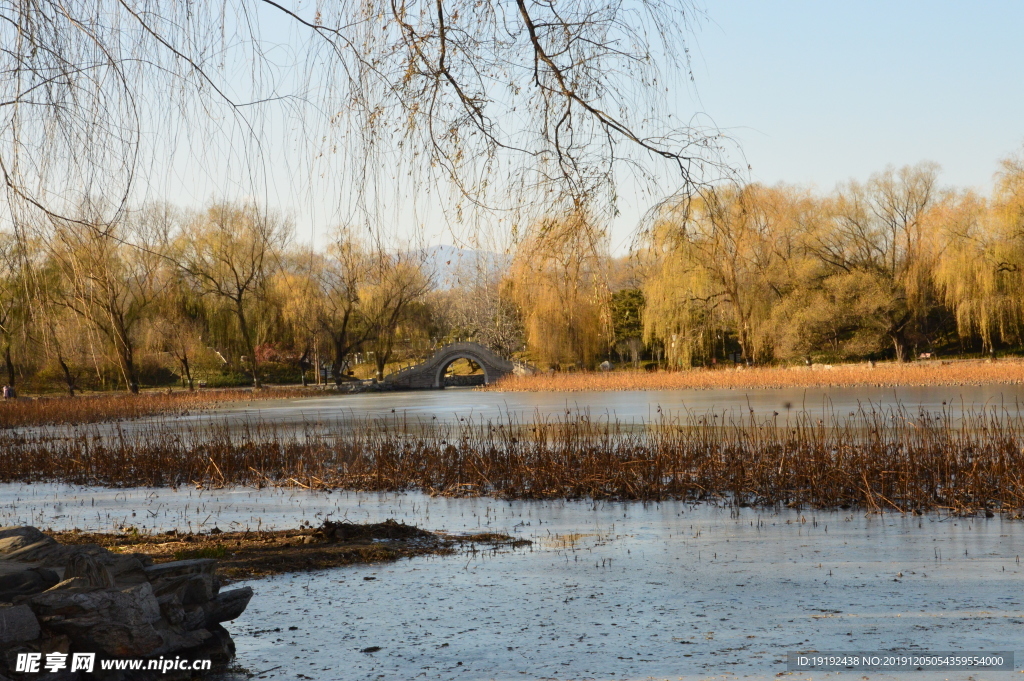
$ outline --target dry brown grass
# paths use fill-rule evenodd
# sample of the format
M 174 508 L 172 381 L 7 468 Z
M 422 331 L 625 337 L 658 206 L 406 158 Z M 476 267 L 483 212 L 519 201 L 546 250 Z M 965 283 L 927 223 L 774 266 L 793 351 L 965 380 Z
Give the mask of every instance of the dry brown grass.
M 419 490 L 438 495 L 491 495 L 507 498 L 567 498 L 720 501 L 741 505 L 847 507 L 907 512 L 941 509 L 960 514 L 999 509 L 1019 516 L 1024 506 L 1024 415 L 978 413 L 955 419 L 949 414 L 934 416 L 892 410 L 821 419 L 803 413 L 784 421 L 725 423 L 711 414 L 667 421 L 638 430 L 580 415 L 563 421 L 432 426 L 412 435 L 376 422 L 357 430 L 286 432 L 257 424 L 238 432 L 211 426 L 202 430 L 153 429 L 134 435 L 100 436 L 35 433 L 31 438 L 0 432 L 0 450 L 5 452 L 0 481 L 61 481 L 75 484 L 124 486 L 243 485 L 386 491 Z
M 352 527 L 369 529 L 360 537 L 340 539 L 324 536 L 321 528 L 306 527 L 277 531 L 245 531 L 198 534 L 173 532 L 154 534 L 140 533 L 136 530 L 117 534 L 87 533 L 75 531 L 49 532 L 50 536 L 65 544 L 97 544 L 117 552 L 146 554 L 156 562 L 202 558 L 218 559 L 218 573 L 229 581 L 258 578 L 288 572 L 322 570 L 346 565 L 392 561 L 402 558 L 428 554 L 451 554 L 456 552 L 457 542 L 446 536 L 416 530 L 415 539 L 410 541 L 407 537 L 375 536 L 372 526 L 354 525 Z M 509 544 L 513 539 L 503 535 L 504 541 L 492 540 L 496 544 Z M 394 524 L 400 529 L 408 526 Z
M 880 363 L 873 367 L 867 364 L 817 365 L 810 367 L 768 367 L 701 369 L 673 372 L 661 371 L 653 372 L 627 371 L 603 372 L 543 373 L 531 376 L 511 376 L 481 389 L 493 391 L 633 391 L 730 388 L 744 389 L 856 387 L 944 386 L 1024 383 L 1024 361 L 1016 360 L 958 360 L 954 361 L 924 361 L 909 363 Z
M 210 409 L 229 402 L 288 398 L 308 394 L 308 389 L 295 388 L 267 388 L 257 391 L 250 389 L 205 389 L 190 392 L 185 390 L 144 392 L 137 395 L 121 393 L 108 393 L 71 397 L 64 396 L 56 397 L 22 398 L 0 402 L 0 428 L 9 428 L 31 426 L 91 423 L 105 421 L 126 420 L 164 414 L 185 414 L 200 409 Z
M 212 558 L 218 561 L 218 574 L 227 581 L 245 580 L 298 571 L 318 571 L 347 565 L 386 562 L 423 555 L 451 555 L 461 551 L 477 551 L 480 543 L 494 550 L 527 547 L 531 541 L 499 533 L 453 534 L 428 532 L 390 519 L 382 523 L 364 524 L 324 522 L 321 527 L 308 526 L 278 531 L 234 531 L 201 533 L 181 533 L 174 531 L 159 533 L 140 532 L 135 528 L 117 534 L 81 532 L 77 530 L 47 533 L 62 544 L 81 545 L 97 544 L 116 552 L 146 554 L 156 563 L 199 558 Z

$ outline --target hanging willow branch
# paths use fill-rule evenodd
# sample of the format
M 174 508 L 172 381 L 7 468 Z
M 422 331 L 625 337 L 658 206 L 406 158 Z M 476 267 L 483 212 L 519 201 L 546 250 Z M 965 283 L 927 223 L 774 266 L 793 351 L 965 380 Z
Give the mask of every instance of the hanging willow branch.
M 202 171 L 213 161 L 222 161 L 240 175 L 226 180 L 258 192 L 270 185 L 272 154 L 287 132 L 302 178 L 334 177 L 339 196 L 372 212 L 388 200 L 387 188 L 405 177 L 417 188 L 449 187 L 448 207 L 525 208 L 534 214 L 598 205 L 614 209 L 618 174 L 626 169 L 646 181 L 667 181 L 666 191 L 695 187 L 718 162 L 719 136 L 715 130 L 672 121 L 665 87 L 689 77 L 685 38 L 698 14 L 685 0 L 552 2 L 548 0 L 348 0 L 311 6 L 268 0 L 38 0 L 31 2 L 0 0 L 0 175 L 12 207 L 66 218 L 99 195 L 116 212 L 156 182 L 169 183 L 170 166 L 182 158 Z

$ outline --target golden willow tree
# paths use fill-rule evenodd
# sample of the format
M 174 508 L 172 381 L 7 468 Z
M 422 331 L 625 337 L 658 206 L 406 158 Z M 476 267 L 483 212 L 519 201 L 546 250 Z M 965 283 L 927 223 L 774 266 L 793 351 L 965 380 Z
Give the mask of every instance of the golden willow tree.
M 813 253 L 838 277 L 851 283 L 857 298 L 875 303 L 870 316 L 879 333 L 886 338 L 899 361 L 909 359 L 910 348 L 921 344 L 927 335 L 929 318 L 938 303 L 933 275 L 937 261 L 943 250 L 942 221 L 937 208 L 947 199 L 937 186 L 938 166 L 929 162 L 873 174 L 866 184 L 851 182 L 841 187 L 828 202 L 830 223 L 814 236 Z
M 564 218 L 541 220 L 535 224 L 517 250 L 507 282 L 524 321 L 527 348 L 537 361 L 548 366 L 572 365 L 593 368 L 598 357 L 606 355 L 610 341 L 610 326 L 608 272 L 609 262 L 607 235 L 584 214 L 575 214 Z
M 279 265 L 278 257 L 291 235 L 291 226 L 274 214 L 268 214 L 251 205 L 216 204 L 189 221 L 180 235 L 174 257 L 198 293 L 224 308 L 233 319 L 241 342 L 244 360 L 248 367 L 255 388 L 262 387 L 257 349 L 266 340 L 272 315 L 276 313 L 276 307 L 269 304 L 270 282 Z
M 772 310 L 788 291 L 794 278 L 791 268 L 798 249 L 794 211 L 800 207 L 791 190 L 783 187 L 770 188 L 755 184 L 740 187 L 729 185 L 706 190 L 693 197 L 664 207 L 645 234 L 641 256 L 647 274 L 643 288 L 646 304 L 644 317 L 645 341 L 661 343 L 671 366 L 689 367 L 721 353 L 726 334 L 733 334 L 743 356 L 756 361 L 768 359 L 773 351 L 770 329 Z
M 129 392 L 139 393 L 136 358 L 138 330 L 159 295 L 159 271 L 164 262 L 158 253 L 152 234 L 143 221 L 122 222 L 100 227 L 93 223 L 67 220 L 54 225 L 54 242 L 49 248 L 60 283 L 51 293 L 49 304 L 66 308 L 93 326 L 112 348 L 121 377 Z
M 786 187 L 724 186 L 664 208 L 646 233 L 642 253 L 645 266 L 646 340 L 662 344 L 672 365 L 691 366 L 725 354 L 724 341 L 733 337 L 744 357 L 752 360 L 873 357 L 892 354 L 900 362 L 950 341 L 951 330 L 969 344 L 978 337 L 984 350 L 991 351 L 997 343 L 1020 344 L 1024 302 L 1021 269 L 1024 264 L 1024 168 L 1017 157 L 1004 161 L 994 196 L 989 202 L 972 193 L 939 189 L 936 166 L 926 163 L 875 173 L 866 183 L 847 182 L 827 196 L 815 196 Z
M 997 342 L 1017 345 L 1021 342 L 1024 319 L 1024 195 L 1024 156 L 1019 154 L 1002 160 L 993 197 L 989 202 L 969 192 L 950 201 L 943 207 L 944 237 L 948 245 L 938 263 L 935 276 L 945 304 L 955 311 L 958 332 L 962 338 L 980 337 L 984 351 L 991 352 Z

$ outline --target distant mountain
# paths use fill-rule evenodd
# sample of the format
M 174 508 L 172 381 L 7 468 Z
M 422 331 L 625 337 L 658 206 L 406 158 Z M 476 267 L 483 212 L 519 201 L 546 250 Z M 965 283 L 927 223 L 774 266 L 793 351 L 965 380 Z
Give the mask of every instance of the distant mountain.
M 464 249 L 449 245 L 438 245 L 416 251 L 423 257 L 426 270 L 433 275 L 436 285 L 441 289 L 456 288 L 460 283 L 473 281 L 482 272 L 496 272 L 506 269 L 511 263 L 511 256 L 484 250 Z

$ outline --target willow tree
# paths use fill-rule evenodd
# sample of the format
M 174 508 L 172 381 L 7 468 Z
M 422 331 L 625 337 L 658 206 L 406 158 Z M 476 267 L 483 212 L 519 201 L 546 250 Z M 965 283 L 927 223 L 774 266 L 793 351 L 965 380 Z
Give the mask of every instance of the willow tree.
M 798 247 L 795 236 L 794 204 L 798 203 L 792 191 L 784 187 L 768 188 L 756 184 L 739 187 L 730 184 L 709 190 L 677 203 L 665 207 L 645 234 L 643 257 L 648 273 L 644 286 L 645 306 L 644 317 L 645 339 L 662 343 L 670 364 L 684 367 L 713 357 L 727 333 L 734 335 L 745 358 L 759 362 L 772 356 L 771 312 L 792 279 L 788 269 Z
M 1017 344 L 1021 341 L 1024 322 L 1024 158 L 1017 154 L 1002 161 L 992 199 L 988 202 L 969 192 L 948 201 L 941 212 L 945 240 L 952 246 L 944 249 L 935 270 L 936 282 L 942 293 L 943 301 L 956 314 L 957 330 L 962 338 L 980 337 L 984 351 L 992 352 L 997 342 Z
M 179 249 L 175 256 L 181 268 L 199 294 L 226 306 L 235 321 L 245 359 L 255 388 L 262 388 L 257 349 L 266 332 L 268 315 L 266 305 L 269 281 L 277 266 L 279 254 L 291 235 L 290 225 L 273 214 L 269 214 L 250 204 L 237 205 L 223 203 L 214 205 L 188 223 L 179 238 Z
M 7 377 L 7 384 L 14 387 L 17 379 L 14 356 L 16 352 L 23 352 L 28 356 L 32 300 L 39 292 L 29 271 L 25 245 L 12 232 L 0 232 L 0 344 L 2 344 L 2 355 Z
M 373 259 L 350 229 L 340 228 L 334 231 L 331 241 L 318 263 L 313 277 L 318 299 L 315 320 L 318 332 L 327 336 L 331 345 L 332 367 L 332 377 L 336 385 L 340 385 L 344 379 L 349 355 L 370 339 L 374 327 L 361 305 L 361 297 L 370 281 Z
M 608 275 L 608 246 L 606 233 L 585 214 L 575 213 L 563 218 L 552 218 L 538 221 L 518 248 L 508 277 L 509 285 L 524 322 L 527 347 L 540 362 L 551 365 L 572 364 L 593 367 L 596 359 L 607 351 L 611 338 Z
M 365 282 L 358 292 L 360 316 L 368 331 L 368 344 L 373 353 L 377 380 L 384 380 L 386 367 L 393 355 L 399 331 L 415 303 L 432 289 L 432 281 L 425 271 L 424 264 L 418 254 L 407 252 L 391 253 L 378 250 L 372 252 Z
M 942 242 L 934 211 L 943 195 L 937 187 L 938 166 L 929 162 L 873 174 L 866 184 L 852 182 L 840 187 L 831 204 L 832 223 L 828 229 L 820 231 L 813 247 L 816 256 L 837 273 L 854 273 L 871 278 L 876 292 L 886 303 L 877 310 L 877 317 L 899 361 L 908 359 L 910 346 L 931 342 L 927 319 L 938 303 L 933 277 L 936 260 L 940 255 Z
M 181 271 L 172 267 L 165 267 L 161 273 L 164 280 L 161 287 L 161 292 L 154 307 L 154 313 L 147 326 L 147 346 L 153 350 L 169 355 L 184 387 L 194 391 L 196 371 L 204 364 L 203 360 L 208 354 L 206 339 L 208 332 L 207 308 L 201 296 L 191 286 Z
M 47 251 L 62 284 L 49 294 L 49 303 L 67 308 L 93 326 L 109 342 L 126 389 L 132 393 L 139 393 L 137 361 L 140 328 L 159 293 L 159 270 L 167 265 L 158 237 L 144 220 L 127 218 L 116 223 L 100 223 L 85 219 L 67 220 L 54 218 Z

